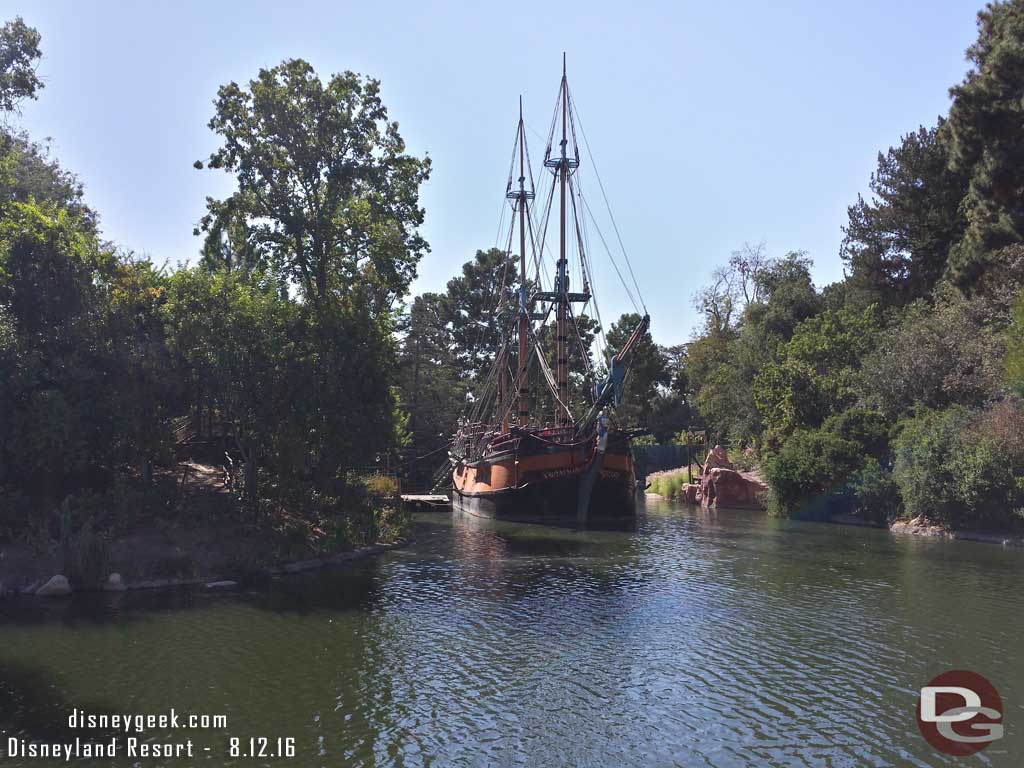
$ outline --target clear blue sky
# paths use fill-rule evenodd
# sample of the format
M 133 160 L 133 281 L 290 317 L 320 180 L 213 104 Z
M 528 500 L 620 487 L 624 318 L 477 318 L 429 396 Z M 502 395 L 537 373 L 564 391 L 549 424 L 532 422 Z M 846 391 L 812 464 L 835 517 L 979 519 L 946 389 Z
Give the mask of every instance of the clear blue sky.
M 413 153 L 429 152 L 435 167 L 422 196 L 432 251 L 421 264 L 416 291 L 439 289 L 477 249 L 493 245 L 520 93 L 524 95 L 527 123 L 545 134 L 558 83 L 562 50 L 568 51 L 571 87 L 661 343 L 683 342 L 699 320 L 691 298 L 713 269 L 745 241 L 765 241 L 772 256 L 803 248 L 814 260 L 818 285 L 841 278 L 840 244 L 847 206 L 865 189 L 878 151 L 948 109 L 948 88 L 965 73 L 964 50 L 974 38 L 978 0 L 879 1 L 847 4 L 812 2 L 517 3 L 425 2 L 46 2 L 1 2 L 4 20 L 19 14 L 43 33 L 45 89 L 17 121 L 36 137 L 53 136 L 55 155 L 84 181 L 89 202 L 100 212 L 105 237 L 172 264 L 195 257 L 199 241 L 191 235 L 208 195 L 224 195 L 231 187 L 226 175 L 191 168 L 216 146 L 207 126 L 217 86 L 231 80 L 242 82 L 287 57 L 307 58 L 322 75 L 348 69 L 381 79 L 384 99 Z M 602 254 L 594 254 L 606 321 L 630 307 Z M 531 132 L 535 159 L 542 153 L 541 141 Z

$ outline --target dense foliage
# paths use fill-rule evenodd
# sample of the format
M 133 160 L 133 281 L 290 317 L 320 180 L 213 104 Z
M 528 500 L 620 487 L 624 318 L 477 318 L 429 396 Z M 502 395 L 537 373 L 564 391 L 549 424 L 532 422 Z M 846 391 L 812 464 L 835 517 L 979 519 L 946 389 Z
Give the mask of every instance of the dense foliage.
M 704 331 L 688 345 L 675 376 L 717 440 L 757 453 L 772 489 L 771 506 L 779 514 L 819 517 L 852 513 L 879 524 L 901 516 L 921 517 L 955 527 L 1010 527 L 1024 525 L 1020 441 L 1024 436 L 1020 402 L 1012 394 L 1024 392 L 1024 149 L 1024 1 L 991 2 L 978 16 L 979 38 L 966 53 L 972 67 L 962 83 L 951 89 L 950 115 L 903 135 L 899 144 L 879 154 L 877 168 L 868 181 L 870 198 L 859 197 L 849 210 L 840 254 L 848 268 L 844 281 L 818 289 L 811 283 L 809 258 L 798 252 L 774 261 L 759 247 L 744 246 L 696 297 L 706 319 Z
M 355 478 L 376 474 L 375 460 L 399 449 L 407 438 L 398 396 L 397 311 L 427 245 L 417 231 L 424 217 L 417 196 L 430 162 L 406 154 L 397 124 L 389 121 L 376 82 L 347 72 L 323 82 L 305 62 L 292 60 L 261 72 L 246 88 L 232 82 L 220 89 L 210 127 L 224 140 L 207 164 L 233 174 L 238 190 L 226 200 L 209 200 L 201 261 L 170 271 L 99 240 L 97 215 L 84 203 L 82 185 L 27 136 L 7 130 L 0 137 L 0 536 L 44 542 L 57 535 L 66 552 L 85 551 L 88 543 L 139 522 L 172 524 L 176 517 L 207 509 L 206 525 L 233 524 L 267 529 L 294 556 L 294 545 L 338 547 L 374 538 L 394 522 L 378 481 L 368 488 Z M 0 108 L 10 111 L 42 86 L 33 73 L 40 36 L 19 19 L 0 30 Z M 203 485 L 209 505 L 181 497 L 195 464 L 216 469 L 217 482 Z
M 12 128 L 0 129 L 0 535 L 42 540 L 77 532 L 68 552 L 89 552 L 112 527 L 180 514 L 191 460 L 223 468 L 223 485 L 203 512 L 272 527 L 283 536 L 332 545 L 370 538 L 395 526 L 381 499 L 388 481 L 356 482 L 369 468 L 397 461 L 419 481 L 429 476 L 454 424 L 472 409 L 473 393 L 488 376 L 516 301 L 518 254 L 479 250 L 443 290 L 406 299 L 425 252 L 419 192 L 430 173 L 430 160 L 409 153 L 380 96 L 379 82 L 347 71 L 322 80 L 303 60 L 291 59 L 218 89 L 209 126 L 221 143 L 198 167 L 230 174 L 234 193 L 207 201 L 199 260 L 176 269 L 161 267 L 101 240 L 99 215 L 86 203 L 81 182 L 51 158 L 47 146 Z M 664 443 L 697 428 L 760 462 L 777 514 L 818 517 L 852 514 L 879 525 L 898 517 L 923 517 L 952 526 L 1011 527 L 1024 522 L 1024 130 L 1024 0 L 990 3 L 978 16 L 978 39 L 967 52 L 972 69 L 951 92 L 950 114 L 910 131 L 883 153 L 866 182 L 869 194 L 850 205 L 841 250 L 847 276 L 831 286 L 814 286 L 810 256 L 796 249 L 773 259 L 763 244 L 746 244 L 730 256 L 695 299 L 704 327 L 688 344 L 661 348 L 649 333 L 640 342 L 617 421 Z M 0 29 L 0 112 L 9 117 L 44 86 L 34 69 L 41 54 L 39 33 L 17 18 Z M 602 330 L 596 319 L 581 315 L 570 348 L 572 405 L 586 404 L 606 362 L 595 352 L 602 337 L 610 354 L 623 344 L 640 317 L 627 313 Z M 534 413 L 554 413 L 554 402 L 543 387 L 529 394 Z M 541 348 L 554 353 L 550 329 L 540 331 Z M 498 363 L 516 369 L 515 352 Z

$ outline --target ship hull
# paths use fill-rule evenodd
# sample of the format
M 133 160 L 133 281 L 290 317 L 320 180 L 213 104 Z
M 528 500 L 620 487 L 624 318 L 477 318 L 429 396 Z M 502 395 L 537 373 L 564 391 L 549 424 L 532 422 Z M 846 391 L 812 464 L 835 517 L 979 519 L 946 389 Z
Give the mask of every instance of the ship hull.
M 452 502 L 456 509 L 479 517 L 536 522 L 570 520 L 607 520 L 633 518 L 636 513 L 636 482 L 628 438 L 620 434 L 610 439 L 605 453 L 598 453 L 595 439 L 569 444 L 553 443 L 528 435 L 500 444 L 476 462 L 454 461 Z

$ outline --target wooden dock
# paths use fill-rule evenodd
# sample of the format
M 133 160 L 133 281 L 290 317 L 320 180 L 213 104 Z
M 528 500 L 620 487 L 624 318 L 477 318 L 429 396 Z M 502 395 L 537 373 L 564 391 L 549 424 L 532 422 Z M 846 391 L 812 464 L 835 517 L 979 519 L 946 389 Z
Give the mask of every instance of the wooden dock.
M 446 507 L 451 504 L 448 496 L 444 494 L 402 494 L 400 497 L 401 501 L 415 509 L 420 509 Z

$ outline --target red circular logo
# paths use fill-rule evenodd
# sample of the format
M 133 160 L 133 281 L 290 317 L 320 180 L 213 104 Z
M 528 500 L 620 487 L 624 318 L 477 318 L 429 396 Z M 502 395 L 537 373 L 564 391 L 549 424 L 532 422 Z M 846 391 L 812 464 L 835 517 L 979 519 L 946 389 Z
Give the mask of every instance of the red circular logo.
M 939 675 L 920 691 L 917 708 L 917 724 L 922 735 L 935 749 L 952 756 L 966 756 L 976 753 L 1003 736 L 1002 701 L 995 687 L 984 677 L 974 672 L 963 670 L 952 670 Z

